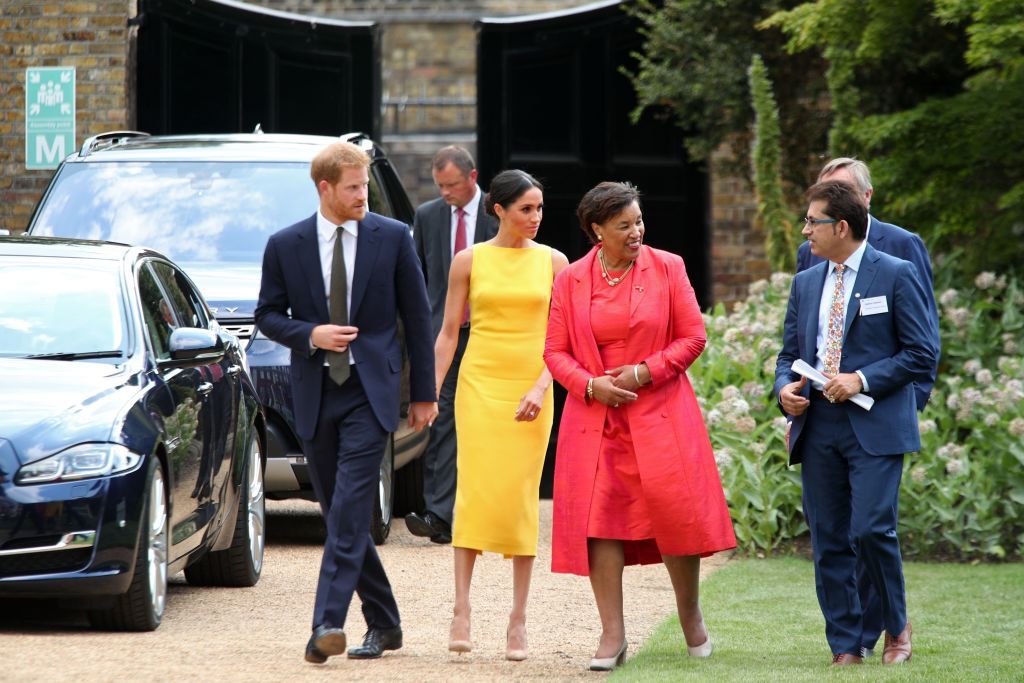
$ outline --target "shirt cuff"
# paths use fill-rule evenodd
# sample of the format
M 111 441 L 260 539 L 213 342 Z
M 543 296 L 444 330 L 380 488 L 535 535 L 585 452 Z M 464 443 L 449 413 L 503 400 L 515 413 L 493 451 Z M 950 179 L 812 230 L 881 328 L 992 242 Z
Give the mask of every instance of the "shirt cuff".
M 868 383 L 864 374 L 859 370 L 855 370 L 856 374 L 860 377 L 862 384 L 862 392 L 868 392 L 870 391 Z

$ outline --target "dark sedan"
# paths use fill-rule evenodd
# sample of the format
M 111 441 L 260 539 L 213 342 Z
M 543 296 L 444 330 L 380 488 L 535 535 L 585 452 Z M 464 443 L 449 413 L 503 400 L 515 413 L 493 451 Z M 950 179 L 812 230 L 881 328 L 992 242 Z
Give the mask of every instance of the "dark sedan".
M 153 630 L 164 614 L 168 576 L 182 570 L 192 584 L 250 586 L 258 582 L 263 562 L 264 536 L 263 448 L 266 426 L 236 338 L 221 329 L 191 281 L 178 267 L 155 251 L 111 243 L 43 238 L 0 238 L 0 598 L 66 598 L 86 608 L 94 626 L 120 630 Z

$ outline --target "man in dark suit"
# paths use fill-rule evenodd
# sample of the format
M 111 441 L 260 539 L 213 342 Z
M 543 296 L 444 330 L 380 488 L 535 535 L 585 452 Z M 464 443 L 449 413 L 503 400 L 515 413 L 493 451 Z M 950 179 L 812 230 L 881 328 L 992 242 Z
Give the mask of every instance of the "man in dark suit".
M 346 639 L 343 628 L 353 593 L 358 593 L 368 629 L 362 646 L 348 650 L 348 658 L 374 658 L 403 644 L 397 604 L 368 530 L 386 441 L 398 426 L 402 360 L 396 318 L 403 320 L 410 365 L 410 425 L 418 431 L 432 422 L 437 414 L 428 303 L 424 283 L 407 225 L 368 211 L 369 157 L 358 145 L 337 141 L 324 149 L 312 161 L 311 174 L 321 200 L 316 214 L 272 235 L 265 250 L 260 295 L 255 315 L 258 328 L 268 337 L 292 349 L 290 369 L 296 428 L 302 440 L 311 482 L 326 521 L 327 535 L 316 592 L 312 633 L 305 652 L 306 662 L 321 663 L 345 651 Z
M 820 171 L 817 181 L 821 182 L 833 180 L 846 182 L 857 190 L 869 212 L 868 221 L 867 241 L 874 249 L 914 263 L 924 286 L 932 319 L 932 329 L 937 349 L 941 347 L 930 257 L 926 247 L 918 235 L 895 225 L 882 222 L 870 215 L 870 206 L 873 190 L 869 168 L 864 162 L 853 158 L 841 157 L 829 161 Z M 883 630 L 881 602 L 862 564 L 858 562 L 858 583 L 865 615 L 864 656 L 871 656 Z M 923 382 L 915 382 L 914 387 L 918 411 L 924 410 L 937 376 L 938 359 L 928 380 Z M 797 257 L 797 273 L 823 261 L 823 259 L 811 253 L 809 241 L 799 246 Z
M 890 664 L 908 660 L 911 655 L 911 626 L 907 618 L 904 581 L 897 533 L 899 488 L 904 454 L 920 448 L 913 383 L 927 379 L 938 355 L 924 286 L 913 264 L 878 251 L 866 243 L 867 209 L 854 188 L 844 182 L 831 181 L 817 184 L 808 191 L 809 204 L 804 232 L 812 254 L 825 260 L 794 277 L 784 328 L 783 345 L 777 360 L 775 389 L 782 411 L 793 419 L 789 447 L 791 464 L 802 463 L 803 505 L 811 535 L 818 598 L 826 623 L 826 635 L 836 665 L 861 664 L 865 623 L 855 574 L 858 558 L 881 599 L 886 636 L 882 662 Z M 791 370 L 798 358 L 826 374 L 827 382 L 815 386 Z M 859 392 L 875 399 L 869 411 L 849 401 Z
M 432 313 L 432 327 L 435 339 L 441 328 L 447 295 L 449 271 L 454 254 L 469 245 L 488 240 L 497 233 L 497 219 L 484 211 L 483 194 L 477 183 L 477 172 L 473 158 L 466 149 L 456 146 L 447 146 L 438 151 L 432 162 L 432 174 L 441 196 L 419 206 L 414 217 L 414 243 L 425 276 Z M 461 327 L 455 355 L 442 386 L 439 398 L 439 415 L 431 430 L 429 445 L 424 455 L 424 510 L 408 514 L 404 520 L 413 535 L 428 537 L 435 543 L 450 543 L 456 483 L 456 427 L 454 421 L 454 399 L 459 368 L 469 335 L 468 316 Z

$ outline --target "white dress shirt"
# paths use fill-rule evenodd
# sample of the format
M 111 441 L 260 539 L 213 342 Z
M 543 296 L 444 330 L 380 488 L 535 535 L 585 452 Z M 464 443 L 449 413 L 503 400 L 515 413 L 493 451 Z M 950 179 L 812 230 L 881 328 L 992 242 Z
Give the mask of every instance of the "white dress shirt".
M 324 288 L 326 299 L 326 307 L 330 312 L 330 288 L 335 242 L 338 226 L 326 219 L 318 208 L 317 215 L 317 231 L 320 262 L 324 283 Z M 346 307 L 351 313 L 351 304 L 352 286 L 357 244 L 358 222 L 354 220 L 349 220 L 341 224 L 347 287 Z M 350 364 L 354 363 L 354 355 L 349 347 L 349 356 Z
M 828 272 L 823 288 L 818 317 L 818 330 L 816 340 L 817 347 L 815 368 L 820 371 L 824 371 L 824 363 L 829 320 L 832 303 L 833 294 L 836 282 L 836 262 L 828 261 Z M 844 261 L 845 268 L 843 275 L 844 295 L 843 312 L 844 330 L 846 317 L 856 280 L 866 248 L 867 242 L 866 237 L 857 249 Z M 869 391 L 866 379 L 860 370 L 854 371 L 860 376 L 864 391 Z M 815 389 L 823 388 L 815 384 Z
M 467 248 L 473 245 L 478 211 L 480 207 L 480 200 L 482 192 L 477 184 L 475 192 L 471 200 L 462 208 L 465 214 L 464 218 L 466 238 L 465 243 Z M 456 234 L 458 221 L 457 208 L 451 205 L 450 210 L 451 250 L 453 259 L 456 240 Z

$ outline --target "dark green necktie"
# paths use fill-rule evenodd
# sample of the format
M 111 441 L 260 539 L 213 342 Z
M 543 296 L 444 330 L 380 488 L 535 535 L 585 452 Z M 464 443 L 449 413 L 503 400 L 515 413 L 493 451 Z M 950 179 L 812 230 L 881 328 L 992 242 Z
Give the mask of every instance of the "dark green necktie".
M 347 294 L 347 280 L 342 237 L 344 230 L 339 226 L 336 232 L 335 239 L 329 297 L 330 324 L 343 326 L 348 325 Z M 350 376 L 349 353 L 347 349 L 343 352 L 327 351 L 330 378 L 337 384 L 341 386 Z

